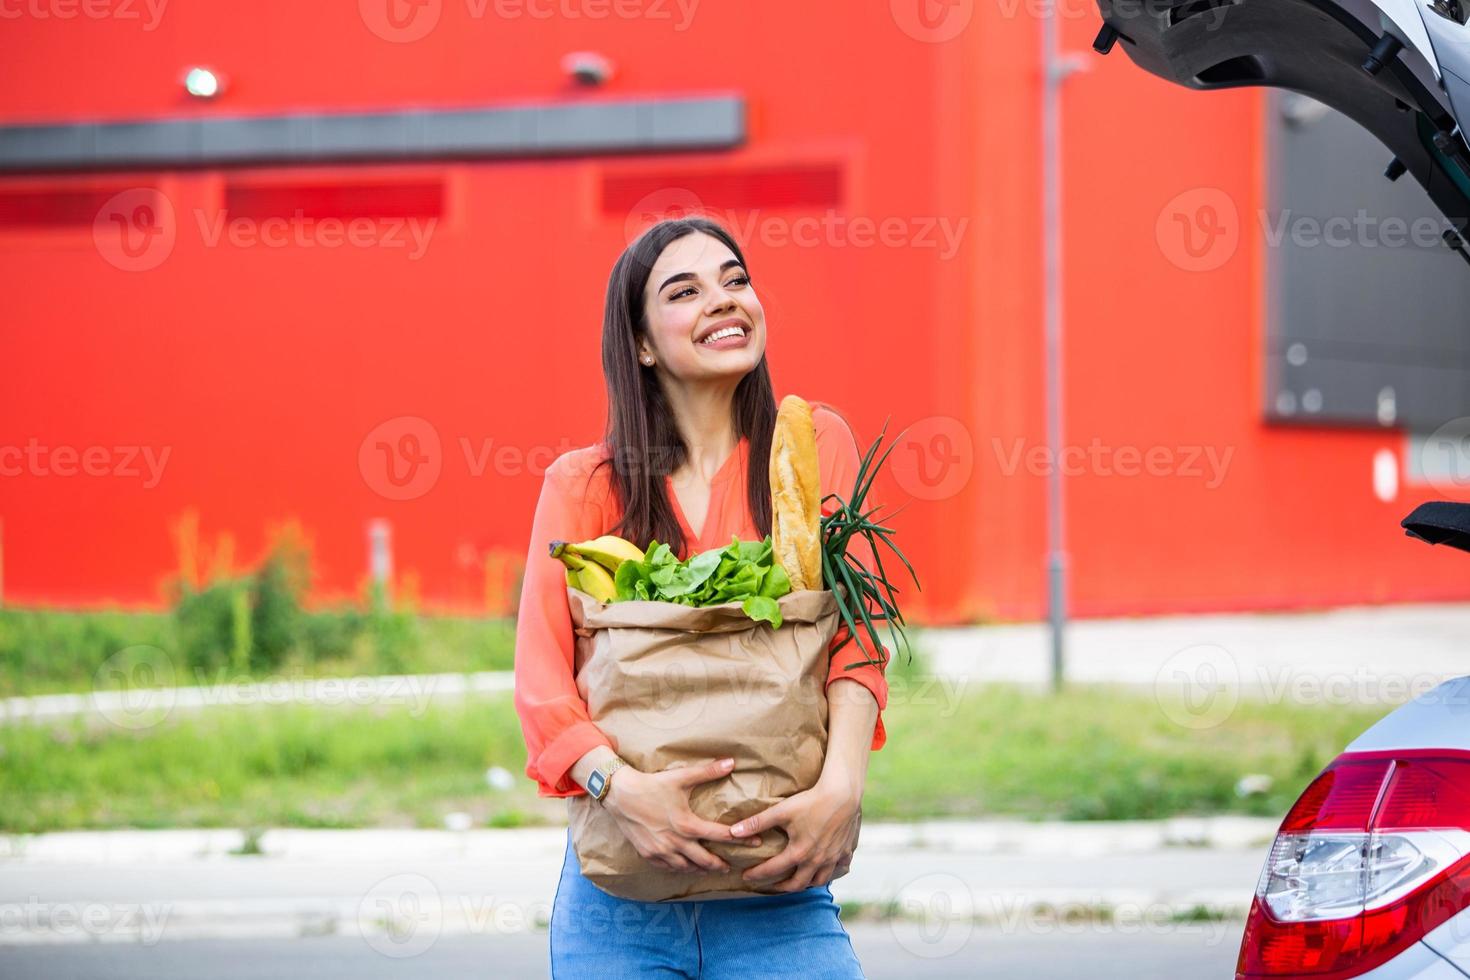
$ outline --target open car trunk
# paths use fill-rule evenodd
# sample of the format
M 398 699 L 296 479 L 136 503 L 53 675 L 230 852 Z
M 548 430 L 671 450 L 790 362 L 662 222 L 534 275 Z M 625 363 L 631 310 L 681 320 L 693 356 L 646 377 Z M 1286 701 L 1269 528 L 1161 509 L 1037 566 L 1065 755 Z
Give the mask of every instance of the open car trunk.
M 1458 0 L 1097 0 L 1105 23 L 1094 47 L 1103 54 L 1118 46 L 1140 67 L 1171 82 L 1202 90 L 1251 86 L 1275 87 L 1299 92 L 1340 111 L 1374 134 L 1395 156 L 1385 174 L 1395 180 L 1405 171 L 1415 178 L 1453 226 L 1445 242 L 1470 261 L 1465 239 L 1470 221 L 1470 152 L 1454 111 L 1454 98 L 1470 112 L 1470 89 L 1462 79 L 1470 76 L 1470 31 Z

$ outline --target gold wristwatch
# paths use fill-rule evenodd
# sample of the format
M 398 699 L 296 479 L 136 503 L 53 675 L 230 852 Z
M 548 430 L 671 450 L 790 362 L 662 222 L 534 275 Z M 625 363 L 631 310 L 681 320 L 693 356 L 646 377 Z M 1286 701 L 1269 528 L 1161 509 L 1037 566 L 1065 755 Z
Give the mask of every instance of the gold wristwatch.
M 616 756 L 594 770 L 589 777 L 586 788 L 589 795 L 595 800 L 600 802 L 604 800 L 610 790 L 611 776 L 620 768 L 628 764 L 624 759 Z

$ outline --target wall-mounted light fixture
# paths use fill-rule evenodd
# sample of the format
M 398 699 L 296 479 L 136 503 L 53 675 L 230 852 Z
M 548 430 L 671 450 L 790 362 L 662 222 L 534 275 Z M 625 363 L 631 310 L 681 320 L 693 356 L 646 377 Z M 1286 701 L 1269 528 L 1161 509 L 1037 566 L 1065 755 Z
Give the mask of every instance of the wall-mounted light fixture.
M 212 69 L 197 66 L 189 69 L 184 76 L 183 83 L 185 90 L 191 97 L 208 100 L 216 98 L 224 89 L 223 79 Z
M 572 78 L 577 84 L 589 87 L 601 86 L 611 79 L 614 69 L 612 62 L 604 56 L 595 52 L 580 51 L 568 53 L 562 58 L 561 65 L 564 72 Z

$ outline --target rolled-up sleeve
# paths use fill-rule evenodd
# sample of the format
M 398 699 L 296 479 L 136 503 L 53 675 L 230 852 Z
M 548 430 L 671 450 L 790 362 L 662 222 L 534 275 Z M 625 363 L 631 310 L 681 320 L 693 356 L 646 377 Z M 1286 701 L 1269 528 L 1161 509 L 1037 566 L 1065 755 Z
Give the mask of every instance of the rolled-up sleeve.
M 534 514 L 518 610 L 514 659 L 514 706 L 520 720 L 527 750 L 526 774 L 537 783 L 540 797 L 585 796 L 586 790 L 571 779 L 570 768 L 587 752 L 598 745 L 612 746 L 612 742 L 590 719 L 588 709 L 576 686 L 574 637 L 563 565 L 547 553 L 550 540 L 583 540 L 600 534 L 601 509 L 590 505 L 562 456 L 547 469 Z
M 861 458 L 852 429 L 841 416 L 827 406 L 814 406 L 813 418 L 816 435 L 822 496 L 836 492 L 845 500 L 851 495 Z M 886 732 L 882 715 L 888 700 L 888 684 L 885 671 L 891 655 L 886 646 L 880 645 L 875 655 L 871 640 L 859 624 L 861 632 L 831 657 L 826 686 L 841 678 L 856 680 L 872 693 L 879 709 L 870 750 L 879 750 L 886 742 Z M 864 536 L 856 535 L 848 541 L 848 552 L 866 568 L 875 569 L 872 547 Z M 830 646 L 833 651 L 852 634 L 842 622 Z M 825 501 L 821 507 L 824 516 L 836 510 L 836 501 Z M 868 662 L 851 668 L 843 666 L 865 660 L 879 660 L 883 667 Z M 878 611 L 873 603 L 869 601 L 870 612 Z

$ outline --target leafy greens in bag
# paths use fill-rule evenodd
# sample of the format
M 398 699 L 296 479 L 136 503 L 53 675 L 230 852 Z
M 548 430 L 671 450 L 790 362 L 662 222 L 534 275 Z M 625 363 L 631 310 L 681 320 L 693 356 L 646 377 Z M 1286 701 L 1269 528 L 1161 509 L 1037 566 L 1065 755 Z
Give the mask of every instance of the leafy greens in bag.
M 733 536 L 729 546 L 700 553 L 680 562 L 666 543 L 652 541 L 641 560 L 626 560 L 619 565 L 615 577 L 616 601 L 637 600 L 666 601 L 692 606 L 708 606 L 740 601 L 745 614 L 753 620 L 768 622 L 774 629 L 782 626 L 777 600 L 791 591 L 791 583 L 784 569 L 773 558 L 772 538 L 768 534 L 763 541 L 742 541 Z

